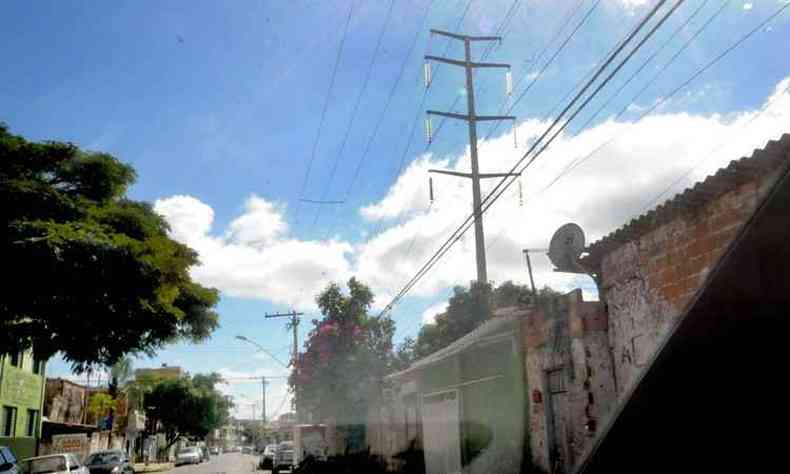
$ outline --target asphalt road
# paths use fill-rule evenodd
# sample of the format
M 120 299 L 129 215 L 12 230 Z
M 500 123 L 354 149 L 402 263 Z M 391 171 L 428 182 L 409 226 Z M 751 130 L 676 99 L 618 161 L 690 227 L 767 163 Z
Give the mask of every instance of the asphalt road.
M 212 458 L 208 461 L 197 465 L 184 465 L 176 467 L 168 472 L 174 474 L 234 474 L 241 473 L 248 474 L 254 472 L 260 474 L 264 474 L 266 471 L 255 471 L 257 456 L 247 454 L 235 453 L 226 453 L 210 457 Z

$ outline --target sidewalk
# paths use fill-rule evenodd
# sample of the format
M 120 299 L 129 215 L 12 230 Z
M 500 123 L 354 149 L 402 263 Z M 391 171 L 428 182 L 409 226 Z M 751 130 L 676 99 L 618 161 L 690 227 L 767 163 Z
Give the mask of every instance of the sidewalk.
M 133 467 L 135 474 L 143 473 L 147 473 L 160 472 L 167 471 L 173 468 L 173 463 L 150 463 L 147 465 L 143 463 L 134 463 Z

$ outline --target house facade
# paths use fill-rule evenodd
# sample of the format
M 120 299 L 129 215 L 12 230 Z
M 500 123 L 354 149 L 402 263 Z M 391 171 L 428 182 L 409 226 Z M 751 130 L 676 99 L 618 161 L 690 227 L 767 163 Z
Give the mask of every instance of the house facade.
M 36 358 L 31 351 L 0 355 L 0 445 L 5 445 L 11 447 L 18 459 L 36 455 L 38 440 L 41 435 L 41 415 L 43 410 L 45 381 L 45 362 Z

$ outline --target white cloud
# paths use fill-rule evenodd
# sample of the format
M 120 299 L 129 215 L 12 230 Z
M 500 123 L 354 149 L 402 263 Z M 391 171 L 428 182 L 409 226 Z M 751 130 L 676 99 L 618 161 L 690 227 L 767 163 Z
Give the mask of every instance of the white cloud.
M 448 301 L 444 301 L 431 306 L 424 311 L 421 319 L 424 324 L 434 323 L 437 315 L 444 313 L 447 309 L 449 303 Z
M 244 214 L 231 222 L 226 236 L 230 240 L 242 244 L 258 247 L 268 244 L 285 233 L 287 226 L 283 218 L 283 209 L 257 196 L 251 195 L 246 202 Z
M 626 223 L 628 219 L 657 205 L 650 201 L 691 168 L 697 166 L 663 198 L 667 198 L 734 159 L 740 158 L 790 129 L 790 96 L 785 89 L 790 85 L 790 77 L 778 84 L 769 109 L 757 117 L 754 109 L 717 116 L 664 111 L 636 123 L 607 121 L 579 134 L 563 133 L 522 177 L 524 205 L 520 207 L 517 185 L 508 190 L 484 216 L 489 278 L 498 284 L 506 280 L 527 281 L 521 249 L 546 247 L 553 232 L 566 221 L 578 222 L 592 241 Z M 290 235 L 283 219 L 284 208 L 258 197 L 249 198 L 243 214 L 231 223 L 227 232 L 210 232 L 214 212 L 206 204 L 185 195 L 158 200 L 155 207 L 171 224 L 174 236 L 199 250 L 202 264 L 192 272 L 199 281 L 215 286 L 231 296 L 259 298 L 304 308 L 312 306 L 312 299 L 329 280 L 343 281 L 353 274 L 373 287 L 377 307 L 383 307 L 471 211 L 471 190 L 468 180 L 434 175 L 435 204 L 427 211 L 427 168 L 446 168 L 465 172 L 470 169 L 468 153 L 450 158 L 422 155 L 404 170 L 383 198 L 359 210 L 367 221 L 385 221 L 383 232 L 356 246 L 342 241 L 302 241 Z M 470 230 L 412 291 L 414 295 L 433 297 L 452 285 L 465 285 L 475 278 L 474 238 Z M 507 171 L 525 150 L 515 150 L 510 132 L 480 144 L 481 172 Z M 568 289 L 585 282 L 585 278 L 553 272 L 546 256 L 532 254 L 536 284 Z M 543 192 L 553 178 L 613 136 L 619 138 Z M 518 138 L 533 140 L 547 124 L 532 119 L 518 124 Z M 484 192 L 494 187 L 494 179 L 485 183 Z
M 744 3 L 743 6 L 743 10 L 747 11 L 752 10 L 753 6 L 753 4 L 751 3 Z
M 194 240 L 209 233 L 214 216 L 214 212 L 211 207 L 193 197 L 184 195 L 177 195 L 169 198 L 155 201 L 155 211 L 164 216 L 170 225 L 172 237 L 181 242 L 189 244 Z
M 361 208 L 360 212 L 362 216 L 371 221 L 396 218 L 416 209 L 424 209 L 429 200 L 428 181 L 428 168 L 443 168 L 448 166 L 449 160 L 431 161 L 431 154 L 425 154 L 412 162 L 397 179 L 385 198 L 380 202 Z
M 154 208 L 170 223 L 173 237 L 197 250 L 200 256 L 200 265 L 192 269 L 192 276 L 204 284 L 216 287 L 230 296 L 266 299 L 278 304 L 308 308 L 314 307 L 313 298 L 328 280 L 345 280 L 351 275 L 348 255 L 352 248 L 348 243 L 334 241 L 303 241 L 287 237 L 281 208 L 257 196 L 251 196 L 247 201 L 244 213 L 229 225 L 229 230 L 221 238 L 210 233 L 213 216 L 211 208 L 197 199 L 185 195 L 156 200 Z
M 624 6 L 629 12 L 631 12 L 636 9 L 645 6 L 648 2 L 648 0 L 615 0 Z

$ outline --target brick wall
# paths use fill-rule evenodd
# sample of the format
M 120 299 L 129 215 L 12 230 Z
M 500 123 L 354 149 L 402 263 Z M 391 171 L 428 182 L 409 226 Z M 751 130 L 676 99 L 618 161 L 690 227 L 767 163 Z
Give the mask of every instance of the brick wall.
M 616 398 L 613 364 L 607 336 L 608 320 L 602 303 L 583 301 L 581 290 L 576 290 L 557 299 L 555 306 L 551 310 L 537 309 L 522 320 L 522 335 L 529 402 L 528 422 L 530 450 L 533 463 L 549 471 L 567 472 L 589 448 L 598 428 L 606 418 Z M 564 388 L 563 393 L 552 393 L 548 372 L 558 370 Z
M 610 344 L 614 361 L 619 396 L 628 391 L 665 336 L 671 329 L 711 270 L 778 177 L 778 170 L 746 181 L 740 179 L 726 192 L 700 206 L 677 207 L 674 218 L 605 254 L 601 260 L 601 292 L 608 306 Z

